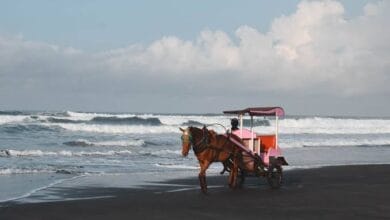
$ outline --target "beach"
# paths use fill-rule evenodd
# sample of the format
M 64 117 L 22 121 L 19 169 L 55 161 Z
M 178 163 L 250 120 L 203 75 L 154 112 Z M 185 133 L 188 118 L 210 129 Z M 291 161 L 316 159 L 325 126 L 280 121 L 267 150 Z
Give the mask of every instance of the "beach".
M 239 219 L 247 218 L 278 219 L 389 219 L 390 195 L 388 187 L 390 182 L 390 165 L 368 165 L 373 164 L 389 164 L 390 152 L 390 123 L 388 118 L 293 116 L 287 116 L 279 121 L 279 146 L 289 165 L 284 167 L 284 184 L 280 190 L 271 190 L 264 178 L 248 178 L 243 189 L 231 190 L 227 184 L 227 175 L 218 175 L 222 168 L 221 163 L 213 163 L 207 171 L 209 195 L 200 194 L 198 178 L 199 164 L 192 150 L 186 158 L 181 153 L 182 146 L 180 128 L 217 123 L 229 128 L 230 116 L 214 114 L 166 114 L 75 112 L 26 112 L 0 112 L 0 220 L 17 219 Z M 269 134 L 276 131 L 274 121 L 263 119 L 254 120 L 254 130 L 261 134 Z M 221 126 L 209 127 L 219 133 L 225 133 Z
M 227 176 L 208 176 L 209 192 L 206 196 L 200 193 L 197 176 L 190 176 L 183 178 L 160 182 L 157 178 L 154 185 L 147 184 L 135 188 L 117 187 L 113 188 L 107 187 L 58 188 L 52 191 L 70 198 L 76 194 L 79 200 L 36 203 L 19 203 L 11 201 L 1 204 L 0 213 L 0 220 L 16 219 L 246 219 L 260 218 L 265 219 L 390 219 L 390 165 L 357 165 L 355 166 L 337 166 L 309 169 L 291 170 L 284 173 L 284 186 L 277 190 L 270 190 L 265 180 L 253 177 L 249 178 L 242 189 L 230 190 L 227 186 Z

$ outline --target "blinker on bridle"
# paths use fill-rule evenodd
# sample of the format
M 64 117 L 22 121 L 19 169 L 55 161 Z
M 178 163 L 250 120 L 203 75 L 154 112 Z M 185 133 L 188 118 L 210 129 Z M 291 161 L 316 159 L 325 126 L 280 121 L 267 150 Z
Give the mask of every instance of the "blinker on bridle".
M 182 142 L 187 143 L 192 143 L 192 135 L 187 131 L 185 131 L 183 135 L 181 137 Z

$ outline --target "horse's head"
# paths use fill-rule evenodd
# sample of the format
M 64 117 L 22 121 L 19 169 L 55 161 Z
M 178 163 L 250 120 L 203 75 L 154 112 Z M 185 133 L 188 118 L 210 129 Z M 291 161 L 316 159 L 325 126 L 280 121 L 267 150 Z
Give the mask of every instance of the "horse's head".
M 182 129 L 181 127 L 180 129 L 182 132 L 181 141 L 182 139 L 182 154 L 185 158 L 188 154 L 192 143 L 192 135 L 190 129 L 191 128 Z

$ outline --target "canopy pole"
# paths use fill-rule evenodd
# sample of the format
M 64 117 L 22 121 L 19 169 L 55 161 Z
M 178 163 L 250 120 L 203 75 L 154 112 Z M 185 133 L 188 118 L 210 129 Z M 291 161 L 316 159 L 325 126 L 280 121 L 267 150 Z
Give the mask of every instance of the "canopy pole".
M 244 137 L 243 136 L 243 115 L 241 114 L 239 115 L 240 125 L 240 138 Z
M 253 126 L 253 117 L 251 114 L 251 119 L 250 123 L 251 129 L 251 150 L 254 151 L 254 141 Z
M 279 133 L 278 129 L 279 130 L 278 126 L 279 128 L 278 122 L 279 124 L 278 117 L 276 114 L 276 124 L 275 122 L 276 126 L 275 143 L 275 146 L 276 144 L 275 148 L 278 149 L 278 131 Z

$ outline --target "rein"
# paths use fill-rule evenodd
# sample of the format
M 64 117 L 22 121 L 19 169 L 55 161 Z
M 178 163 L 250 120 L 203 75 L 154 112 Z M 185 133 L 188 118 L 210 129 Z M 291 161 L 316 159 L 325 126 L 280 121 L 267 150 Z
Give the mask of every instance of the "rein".
M 224 151 L 231 154 L 233 153 L 229 151 L 228 152 L 225 148 L 224 150 L 225 145 L 229 142 L 229 139 L 231 134 L 229 133 L 228 132 L 228 136 L 225 141 L 223 145 L 219 148 L 209 145 L 209 140 L 207 127 L 206 125 L 205 125 L 202 130 L 203 130 L 203 135 L 201 140 L 196 143 L 194 143 L 192 142 L 194 152 L 196 155 L 199 154 L 208 149 L 216 151 L 214 158 L 215 161 L 219 156 L 220 153 Z M 223 125 L 219 124 L 215 123 L 217 124 L 211 124 L 207 126 L 216 125 L 219 125 L 223 127 Z
M 209 142 L 208 131 L 205 125 L 202 130 L 203 131 L 203 135 L 201 140 L 200 140 L 196 143 L 193 142 L 195 141 L 191 138 L 190 140 L 192 145 L 193 151 L 194 149 L 195 154 L 198 154 L 202 152 L 208 148 L 211 148 L 211 146 L 209 146 Z
M 211 123 L 213 124 L 208 124 L 204 126 L 206 127 L 210 127 L 216 125 L 221 126 L 225 131 L 225 133 L 228 133 L 228 129 L 223 125 L 219 123 Z

